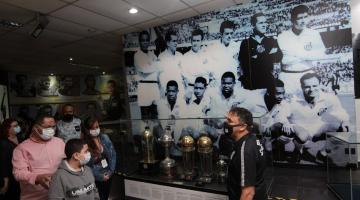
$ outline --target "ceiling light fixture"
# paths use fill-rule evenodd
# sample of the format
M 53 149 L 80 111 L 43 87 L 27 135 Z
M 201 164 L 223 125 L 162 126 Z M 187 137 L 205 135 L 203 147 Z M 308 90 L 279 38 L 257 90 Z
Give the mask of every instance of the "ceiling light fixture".
M 136 8 L 133 8 L 129 9 L 129 11 L 130 14 L 134 14 L 138 13 L 138 10 Z
M 45 27 L 48 25 L 49 21 L 45 15 L 43 14 L 37 13 L 36 16 L 36 24 L 32 31 L 31 30 L 30 35 L 34 38 L 38 38 L 40 34 L 44 31 Z

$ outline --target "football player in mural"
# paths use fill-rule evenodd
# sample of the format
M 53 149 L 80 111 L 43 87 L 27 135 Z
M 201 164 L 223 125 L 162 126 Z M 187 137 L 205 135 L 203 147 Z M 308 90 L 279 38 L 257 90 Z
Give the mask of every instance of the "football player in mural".
M 153 51 L 148 49 L 150 42 L 150 34 L 146 31 L 142 31 L 139 35 L 139 41 L 140 49 L 135 52 L 134 57 L 134 66 L 137 73 L 138 88 L 137 93 L 138 105 L 140 106 L 142 119 L 157 118 L 157 109 L 155 103 L 156 100 L 160 99 L 159 87 L 158 80 L 158 74 L 159 72 L 157 68 L 154 63 L 157 58 Z
M 233 41 L 234 25 L 233 21 L 223 21 L 220 26 L 220 31 L 221 37 L 219 41 L 216 41 L 209 47 L 207 51 L 209 58 L 209 66 L 213 76 L 210 79 L 209 85 L 219 86 L 221 81 L 221 77 L 225 71 L 229 71 L 233 73 L 237 78 L 238 74 L 239 65 L 238 58 L 238 52 L 240 47 L 240 43 Z
M 288 106 L 282 106 L 279 110 L 276 120 L 282 124 L 282 131 L 289 136 L 294 136 L 294 148 L 297 147 L 300 152 L 307 153 L 304 155 L 310 155 L 312 159 L 321 158 L 326 157 L 325 146 L 325 140 L 324 133 L 334 131 L 349 131 L 349 116 L 342 106 L 337 96 L 331 93 L 326 93 L 321 90 L 320 85 L 320 79 L 318 75 L 314 73 L 305 73 L 300 79 L 302 93 L 295 97 L 290 101 Z
M 167 83 L 166 88 L 166 99 L 162 99 L 157 103 L 158 107 L 158 115 L 159 119 L 171 119 L 180 118 L 182 109 L 184 109 L 184 105 L 181 100 L 180 102 L 178 99 L 179 87 L 177 82 L 173 80 L 171 80 Z
M 271 37 L 265 36 L 268 26 L 267 20 L 266 16 L 262 13 L 257 13 L 251 17 L 251 24 L 253 27 L 253 34 L 247 39 L 242 41 L 239 54 L 239 59 L 241 67 L 243 73 L 240 79 L 244 88 L 252 90 L 253 89 L 257 89 L 266 88 L 270 85 L 274 85 L 274 77 L 273 75 L 274 63 L 279 63 L 282 58 L 282 53 L 279 48 L 276 40 Z
M 317 61 L 325 58 L 325 47 L 321 37 L 318 31 L 307 28 L 309 20 L 309 8 L 304 5 L 299 5 L 291 10 L 291 18 L 292 26 L 290 30 L 282 32 L 278 37 L 278 43 L 281 50 L 283 54 L 282 65 L 282 70 L 278 77 L 285 83 L 285 89 L 289 94 L 293 94 L 299 92 L 301 88 L 299 80 L 301 76 L 313 69 L 313 61 Z
M 264 113 L 264 109 L 256 105 L 256 102 L 250 102 L 257 98 L 261 98 L 260 93 L 256 92 L 252 92 L 244 89 L 237 85 L 236 82 L 235 76 L 233 72 L 228 71 L 223 74 L 221 78 L 221 83 L 220 90 L 215 90 L 209 91 L 211 97 L 208 116 L 213 117 L 222 117 L 226 114 L 227 110 L 229 110 L 233 107 L 243 107 L 249 109 L 253 113 L 260 113 L 258 112 Z
M 192 98 L 191 102 L 186 106 L 187 112 L 184 113 L 186 117 L 194 118 L 205 117 L 209 107 L 210 102 L 210 98 L 208 95 L 204 95 L 206 92 L 207 86 L 207 82 L 205 78 L 203 77 L 197 77 L 195 80 L 193 94 L 194 98 Z
M 167 46 L 166 50 L 159 54 L 157 63 L 159 68 L 159 75 L 160 91 L 161 97 L 164 97 L 164 95 L 166 88 L 167 83 L 171 80 L 172 80 L 176 81 L 179 86 L 178 88 L 179 92 L 179 96 L 183 97 L 184 95 L 184 82 L 181 68 L 181 64 L 182 54 L 176 50 L 178 42 L 178 37 L 175 31 L 169 29 L 165 36 L 165 39 Z
M 285 97 L 285 91 L 284 84 L 281 80 L 277 79 L 274 79 L 274 84 L 267 87 L 267 91 L 265 95 L 264 96 L 264 102 L 268 112 L 270 112 L 273 108 L 276 105 L 281 103 L 281 102 Z
M 166 88 L 166 99 L 161 99 L 157 104 L 158 112 L 158 116 L 160 120 L 161 127 L 164 129 L 169 125 L 174 133 L 173 139 L 174 138 L 176 143 L 179 141 L 181 130 L 183 126 L 180 120 L 178 123 L 175 119 L 181 118 L 183 116 L 182 112 L 184 111 L 185 107 L 185 103 L 184 103 L 178 99 L 179 87 L 177 82 L 173 80 L 171 80 L 167 83 Z M 176 156 L 180 156 L 181 152 L 178 145 L 176 144 L 171 150 L 171 154 Z M 169 119 L 167 120 L 162 120 L 164 119 Z
M 203 31 L 199 29 L 195 29 L 192 33 L 191 38 L 191 49 L 183 55 L 181 63 L 182 71 L 184 77 L 187 90 L 186 91 L 186 99 L 189 104 L 191 97 L 193 94 L 193 88 L 194 84 L 194 80 L 198 77 L 204 77 L 208 81 L 210 77 L 210 72 L 207 68 L 208 60 L 205 48 L 202 43 L 203 41 L 204 35 Z

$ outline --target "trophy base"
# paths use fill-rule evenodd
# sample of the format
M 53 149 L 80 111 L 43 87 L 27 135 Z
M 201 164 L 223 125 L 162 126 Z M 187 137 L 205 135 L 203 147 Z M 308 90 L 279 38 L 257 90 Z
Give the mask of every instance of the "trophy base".
M 169 167 L 163 167 L 161 168 L 162 172 L 164 178 L 168 178 L 171 179 L 175 177 L 176 177 L 177 173 L 176 168 L 176 164 L 175 166 Z
M 151 162 L 144 162 L 144 160 L 140 160 L 142 161 L 139 161 L 139 169 L 142 174 L 145 174 L 150 175 L 158 173 L 159 169 L 159 161 L 157 160 L 155 160 Z
M 184 174 L 184 180 L 189 181 L 195 180 L 194 179 L 194 177 L 196 176 L 188 174 Z
M 212 179 L 211 177 L 207 177 L 203 176 L 204 177 L 200 177 L 199 180 L 200 181 L 206 183 L 211 183 Z

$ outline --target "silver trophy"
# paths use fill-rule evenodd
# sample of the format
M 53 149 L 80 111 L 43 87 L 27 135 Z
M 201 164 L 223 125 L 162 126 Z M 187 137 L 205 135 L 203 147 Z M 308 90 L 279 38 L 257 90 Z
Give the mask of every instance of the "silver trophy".
M 174 142 L 174 140 L 172 136 L 172 131 L 170 127 L 171 126 L 167 126 L 165 130 L 165 132 L 159 139 L 159 141 L 165 149 L 165 159 L 161 161 L 160 166 L 163 172 L 166 177 L 171 178 L 175 176 L 176 174 L 176 165 L 175 160 L 174 160 L 170 158 L 170 149 Z
M 218 183 L 225 183 L 227 176 L 227 164 L 224 160 L 220 158 L 220 160 L 216 163 L 217 171 L 217 175 Z

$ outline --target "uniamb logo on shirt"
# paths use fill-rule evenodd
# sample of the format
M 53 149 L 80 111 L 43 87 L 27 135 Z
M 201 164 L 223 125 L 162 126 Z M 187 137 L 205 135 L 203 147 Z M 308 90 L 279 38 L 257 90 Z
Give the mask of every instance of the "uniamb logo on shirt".
M 68 196 L 73 197 L 77 197 L 81 195 L 89 193 L 96 188 L 96 187 L 94 183 L 90 183 L 88 184 L 87 184 L 79 188 L 80 187 L 73 188 L 68 191 L 67 192 Z

